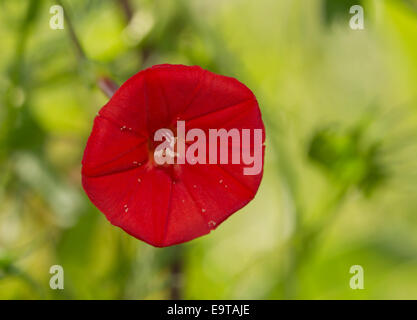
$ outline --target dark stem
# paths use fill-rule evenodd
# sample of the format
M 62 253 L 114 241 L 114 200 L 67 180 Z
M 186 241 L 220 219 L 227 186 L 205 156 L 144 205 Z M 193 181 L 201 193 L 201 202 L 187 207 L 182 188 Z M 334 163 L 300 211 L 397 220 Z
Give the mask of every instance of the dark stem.
M 183 256 L 182 248 L 179 246 L 174 247 L 173 257 L 170 266 L 170 300 L 179 300 L 183 298 L 183 271 L 184 267 L 183 260 L 182 254 Z
M 99 77 L 97 81 L 97 84 L 98 86 L 105 95 L 110 99 L 117 90 L 119 86 L 112 80 L 110 78 L 104 77 Z
M 63 4 L 61 0 L 57 0 L 57 2 L 63 9 L 64 15 L 66 22 L 67 28 L 69 32 L 70 38 L 72 41 L 77 52 L 78 57 L 82 59 L 86 59 L 86 56 L 81 44 L 76 34 L 76 33 L 66 9 Z
M 70 17 L 67 12 L 61 0 L 56 0 L 59 5 L 62 6 L 67 27 L 70 38 L 73 44 L 79 59 L 82 60 L 88 60 L 88 59 L 76 33 Z M 97 77 L 97 85 L 108 98 L 111 98 L 118 88 L 119 87 L 114 81 L 109 78 L 104 76 Z
M 125 17 L 126 24 L 129 25 L 131 22 L 134 16 L 135 11 L 132 5 L 130 0 L 116 0 L 123 13 Z M 152 49 L 145 47 L 138 47 L 137 53 L 139 58 L 139 62 L 141 66 L 145 64 L 146 61 L 151 54 L 152 53 Z
M 128 21 L 129 23 L 133 16 L 133 10 L 131 4 L 129 0 L 118 0 L 120 6 L 125 16 L 127 23 Z

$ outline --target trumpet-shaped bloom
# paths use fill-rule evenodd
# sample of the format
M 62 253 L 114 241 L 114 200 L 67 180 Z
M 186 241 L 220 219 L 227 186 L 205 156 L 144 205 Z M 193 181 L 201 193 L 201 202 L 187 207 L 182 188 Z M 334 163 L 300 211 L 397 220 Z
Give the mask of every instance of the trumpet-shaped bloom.
M 138 73 L 126 81 L 100 111 L 94 121 L 94 125 L 85 150 L 82 165 L 82 184 L 89 198 L 111 223 L 121 228 L 133 236 L 155 246 L 162 247 L 185 242 L 208 233 L 232 214 L 247 204 L 256 194 L 264 171 L 251 175 L 244 175 L 245 163 L 190 163 L 166 163 L 162 165 L 155 160 L 155 152 L 162 141 L 155 141 L 155 133 L 165 127 L 176 136 L 178 120 L 185 124 L 185 130 L 199 129 L 209 137 L 209 129 L 241 129 L 262 130 L 262 169 L 263 162 L 265 131 L 257 101 L 252 92 L 244 85 L 235 79 L 215 74 L 196 66 L 170 65 L 157 65 Z M 244 149 L 240 143 L 238 152 L 254 152 L 254 146 Z M 228 145 L 229 159 L 236 150 Z M 192 144 L 184 141 L 185 152 Z

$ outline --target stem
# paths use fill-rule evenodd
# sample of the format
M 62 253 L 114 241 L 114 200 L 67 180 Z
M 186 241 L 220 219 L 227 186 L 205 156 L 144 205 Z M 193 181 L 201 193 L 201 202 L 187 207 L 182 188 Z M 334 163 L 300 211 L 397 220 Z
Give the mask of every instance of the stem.
M 119 86 L 112 80 L 110 78 L 104 77 L 99 77 L 97 81 L 97 84 L 98 86 L 105 95 L 110 99 L 117 90 Z
M 77 54 L 79 60 L 88 60 L 84 50 L 78 37 L 76 33 L 70 17 L 67 12 L 61 0 L 57 0 L 57 2 L 63 9 L 67 27 L 69 34 L 71 40 L 73 44 Z M 108 98 L 111 98 L 118 88 L 118 85 L 114 81 L 107 77 L 103 76 L 99 76 L 96 81 L 97 85 Z
M 80 59 L 87 59 L 85 53 L 79 40 L 77 36 L 69 15 L 67 14 L 67 10 L 64 6 L 61 0 L 57 0 L 57 2 L 63 9 L 64 15 L 68 29 L 71 41 L 72 41 L 76 50 L 77 54 Z
M 129 25 L 134 17 L 135 11 L 132 5 L 130 0 L 116 0 L 123 13 L 125 17 L 126 24 Z M 140 67 L 141 66 L 143 66 L 148 58 L 151 54 L 152 53 L 152 49 L 148 47 L 141 47 L 137 46 L 137 53 L 139 60 Z
M 133 12 L 134 12 L 132 8 L 131 4 L 129 0 L 118 0 L 120 7 L 121 7 L 124 14 L 127 22 L 130 22 L 133 16 Z
M 183 262 L 182 255 L 181 251 L 177 250 L 175 250 L 173 260 L 170 265 L 170 299 L 174 300 L 178 300 L 182 299 L 183 295 L 182 293 L 183 281 Z

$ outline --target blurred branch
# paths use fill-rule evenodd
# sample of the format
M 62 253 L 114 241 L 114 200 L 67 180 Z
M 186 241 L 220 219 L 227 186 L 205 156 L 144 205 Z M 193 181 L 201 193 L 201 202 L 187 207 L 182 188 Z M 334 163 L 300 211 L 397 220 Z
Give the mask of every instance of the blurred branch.
M 173 256 L 170 265 L 170 300 L 178 300 L 183 298 L 183 291 L 182 293 L 183 284 L 184 270 L 183 272 L 184 264 L 183 249 L 181 245 L 172 248 L 173 252 Z
M 132 5 L 130 0 L 115 0 L 118 4 L 122 11 L 125 17 L 125 19 L 127 26 L 131 23 L 134 17 L 135 13 L 135 11 Z M 146 47 L 138 47 L 137 49 L 137 53 L 139 58 L 139 62 L 141 66 L 144 64 L 147 59 L 151 54 L 153 50 L 152 48 Z
M 64 16 L 66 21 L 67 29 L 68 29 L 70 38 L 76 50 L 78 57 L 82 59 L 86 59 L 86 56 L 81 44 L 77 36 L 74 28 L 70 18 L 67 12 L 67 10 L 63 4 L 61 0 L 56 0 L 57 3 L 63 8 Z
M 134 13 L 133 9 L 129 0 L 117 0 L 125 16 L 127 21 L 130 22 L 133 17 Z
M 75 30 L 70 17 L 67 12 L 61 0 L 57 0 L 57 3 L 63 7 L 64 14 L 69 35 L 72 42 L 76 51 L 77 55 L 80 60 L 89 60 L 87 57 Z M 108 98 L 112 97 L 112 96 L 118 88 L 118 85 L 112 80 L 108 77 L 102 76 L 98 76 L 96 82 L 97 85 Z

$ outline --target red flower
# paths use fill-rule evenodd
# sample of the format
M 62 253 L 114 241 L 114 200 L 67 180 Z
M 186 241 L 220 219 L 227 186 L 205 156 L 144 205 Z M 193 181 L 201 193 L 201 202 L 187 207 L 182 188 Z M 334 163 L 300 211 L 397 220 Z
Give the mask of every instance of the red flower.
M 174 132 L 178 120 L 184 120 L 186 129 L 199 128 L 208 133 L 210 129 L 262 129 L 262 143 L 264 142 L 264 127 L 256 98 L 247 87 L 235 79 L 218 75 L 195 66 L 191 67 L 179 65 L 158 65 L 140 72 L 126 81 L 100 111 L 94 122 L 93 130 L 88 140 L 83 159 L 82 178 L 83 187 L 90 199 L 105 215 L 110 222 L 135 237 L 155 246 L 162 247 L 184 242 L 208 233 L 233 213 L 247 204 L 254 196 L 259 186 L 263 172 L 263 145 L 260 173 L 253 175 L 244 175 L 245 164 L 157 164 L 154 158 L 155 143 L 154 134 L 160 128 L 171 128 Z

